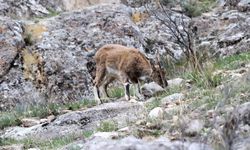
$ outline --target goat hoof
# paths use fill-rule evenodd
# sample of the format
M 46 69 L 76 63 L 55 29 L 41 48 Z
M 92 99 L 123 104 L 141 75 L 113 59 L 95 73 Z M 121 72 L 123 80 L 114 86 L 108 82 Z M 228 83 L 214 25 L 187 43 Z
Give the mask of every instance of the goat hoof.
M 99 105 L 103 103 L 102 100 L 98 99 L 96 101 L 97 105 Z
M 133 103 L 137 103 L 136 99 L 130 99 L 129 102 Z

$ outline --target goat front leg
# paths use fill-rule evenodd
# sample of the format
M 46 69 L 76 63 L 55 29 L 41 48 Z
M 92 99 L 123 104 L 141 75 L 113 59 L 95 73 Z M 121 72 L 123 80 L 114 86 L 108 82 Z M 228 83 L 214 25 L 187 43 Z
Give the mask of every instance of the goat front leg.
M 125 82 L 124 84 L 125 92 L 125 97 L 128 102 L 130 99 L 130 93 L 129 89 L 130 85 L 129 82 Z
M 138 98 L 136 99 L 143 100 L 144 97 L 143 96 L 141 92 L 141 88 L 140 87 L 141 85 L 139 81 L 137 82 L 139 83 L 135 84 L 136 87 L 135 88 L 136 92 L 135 90 L 135 96 Z
M 104 77 L 105 77 L 105 67 L 103 66 L 98 66 L 96 72 L 96 76 L 94 82 L 94 90 L 93 88 L 94 92 L 95 99 L 97 102 L 97 104 L 101 104 L 102 102 L 100 96 L 100 92 L 99 87 L 102 85 Z

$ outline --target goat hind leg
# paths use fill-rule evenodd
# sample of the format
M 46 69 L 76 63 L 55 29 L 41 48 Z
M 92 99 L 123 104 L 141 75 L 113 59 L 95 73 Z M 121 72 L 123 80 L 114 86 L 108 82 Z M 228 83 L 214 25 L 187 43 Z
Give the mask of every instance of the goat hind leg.
M 97 102 L 97 104 L 101 104 L 102 102 L 100 96 L 100 92 L 99 87 L 102 85 L 104 77 L 105 77 L 105 67 L 97 67 L 96 76 L 94 82 L 94 93 L 95 99 Z
M 103 96 L 103 97 L 107 99 L 108 98 L 110 98 L 109 94 L 108 96 L 107 88 L 110 83 L 116 78 L 112 77 L 105 76 L 104 82 L 103 83 L 101 87 L 100 88 L 101 93 Z

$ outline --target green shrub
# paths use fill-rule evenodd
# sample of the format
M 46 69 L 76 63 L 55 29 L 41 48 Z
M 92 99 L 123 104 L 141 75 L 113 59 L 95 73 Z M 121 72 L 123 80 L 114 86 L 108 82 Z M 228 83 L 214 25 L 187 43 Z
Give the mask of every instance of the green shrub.
M 118 128 L 117 122 L 116 124 L 114 121 L 104 121 L 102 122 L 101 122 L 99 127 L 97 129 L 98 131 L 103 132 L 107 132 L 116 131 Z
M 148 111 L 149 111 L 155 108 L 160 106 L 161 104 L 160 98 L 157 98 L 152 101 L 145 104 L 147 105 L 145 105 Z
M 221 84 L 223 79 L 221 75 L 218 74 L 214 75 L 212 71 L 212 70 L 207 69 L 205 70 L 201 73 L 194 71 L 190 72 L 183 76 L 186 76 L 184 77 L 192 81 L 196 86 L 206 88 L 215 87 Z
M 184 11 L 187 16 L 192 17 L 200 16 L 202 13 L 202 8 L 201 8 L 196 0 L 186 0 L 188 1 L 184 1 L 182 5 L 182 7 Z
M 229 69 L 231 70 L 236 69 L 242 66 L 242 64 L 247 63 L 249 63 L 250 61 L 250 52 L 244 52 L 246 53 L 242 53 L 237 55 L 228 56 L 224 58 L 217 59 L 215 63 L 215 67 L 219 69 Z
M 6 114 L 1 114 L 0 117 L 0 129 L 4 129 L 6 127 L 12 126 L 16 126 L 21 124 L 21 122 L 17 115 L 13 113 L 4 113 Z
M 112 87 L 114 88 L 109 88 L 108 91 L 109 96 L 112 98 L 118 98 L 124 96 L 124 88 L 122 87 Z
M 90 130 L 88 131 L 83 132 L 83 136 L 86 138 L 88 138 L 93 135 L 94 131 Z
M 92 107 L 96 105 L 96 101 L 92 100 L 80 100 L 82 101 L 72 102 L 71 102 L 67 104 L 65 104 L 66 109 L 73 110 L 73 111 L 78 110 L 81 108 L 86 107 Z
M 182 8 L 187 16 L 192 17 L 200 16 L 202 13 L 207 12 L 212 8 L 210 7 L 213 7 L 216 1 L 214 0 L 184 0 L 181 4 Z

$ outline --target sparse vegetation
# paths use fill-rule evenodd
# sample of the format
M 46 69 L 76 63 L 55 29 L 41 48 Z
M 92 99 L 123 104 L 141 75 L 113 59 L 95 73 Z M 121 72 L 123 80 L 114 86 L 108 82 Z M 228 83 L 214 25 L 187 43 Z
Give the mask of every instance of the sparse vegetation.
M 199 87 L 207 88 L 211 87 L 215 87 L 221 84 L 223 79 L 221 75 L 217 74 L 218 75 L 214 75 L 212 71 L 208 70 L 206 70 L 202 73 L 201 73 L 194 71 L 190 72 L 185 74 L 184 77 L 185 78 L 192 81 L 192 82 Z
M 39 22 L 40 19 L 43 19 L 52 17 L 56 16 L 60 14 L 61 13 L 57 11 L 52 9 L 48 9 L 49 13 L 48 15 L 44 16 L 39 16 L 41 17 L 37 16 L 33 18 L 35 21 L 35 22 Z
M 83 136 L 86 138 L 88 138 L 92 136 L 94 132 L 95 131 L 90 130 L 88 131 L 83 132 Z
M 96 105 L 96 102 L 92 100 L 81 100 L 83 101 L 73 102 L 62 105 L 63 104 L 58 104 L 52 103 L 44 105 L 38 105 L 26 107 L 25 108 L 16 106 L 16 109 L 13 110 L 9 112 L 2 112 L 0 118 L 0 129 L 11 126 L 20 125 L 20 121 L 22 118 L 29 117 L 35 117 L 42 118 L 46 117 L 50 115 L 57 115 L 59 114 L 61 110 L 65 109 L 72 110 L 77 110 L 81 108 L 87 108 Z
M 192 17 L 196 17 L 201 15 L 202 13 L 207 12 L 213 7 L 216 1 L 217 0 L 186 0 L 182 2 L 181 5 L 183 9 L 187 16 Z
M 245 66 L 243 65 L 250 62 L 250 52 L 246 52 L 244 53 L 243 53 L 236 55 L 229 56 L 221 59 L 217 59 L 215 65 L 216 68 L 221 69 L 226 69 L 231 70 L 236 69 L 240 67 Z
M 72 142 L 81 136 L 78 135 L 69 135 L 71 136 L 56 138 L 48 140 L 40 140 L 31 138 L 20 140 L 9 139 L 9 138 L 4 139 L 0 139 L 0 146 L 7 145 L 19 144 L 23 144 L 25 149 L 34 148 L 40 148 L 42 150 L 52 149 L 56 149 L 66 145 Z
M 34 17 L 44 12 L 34 13 L 32 8 L 26 13 L 27 19 L 19 18 L 1 18 L 3 26 L 0 30 L 3 35 L 2 48 L 4 52 L 0 61 L 0 72 L 1 80 L 0 95 L 1 111 L 16 107 L 10 111 L 0 112 L 0 146 L 13 145 L 22 145 L 24 149 L 35 148 L 42 149 L 60 149 L 65 146 L 71 150 L 85 149 L 95 144 L 99 147 L 115 143 L 109 139 L 118 140 L 114 146 L 128 145 L 132 150 L 135 144 L 127 136 L 132 135 L 136 137 L 136 141 L 148 146 L 171 147 L 176 147 L 176 149 L 197 148 L 204 145 L 204 149 L 212 147 L 219 150 L 224 149 L 231 149 L 246 145 L 250 130 L 248 126 L 250 121 L 249 104 L 241 106 L 250 100 L 250 52 L 241 53 L 248 50 L 249 35 L 247 21 L 249 14 L 240 5 L 233 9 L 226 5 L 230 1 L 235 7 L 238 0 L 226 0 L 224 6 L 213 9 L 218 0 L 150 0 L 136 0 L 134 1 L 120 1 L 127 6 L 113 5 L 100 5 L 76 12 L 67 12 L 57 17 L 53 17 L 60 14 L 51 9 L 46 17 Z M 103 99 L 105 104 L 101 104 L 95 108 L 87 109 L 96 105 L 96 101 L 90 100 L 75 101 L 83 95 L 91 96 L 92 84 L 97 84 L 93 77 L 95 72 L 101 70 L 100 77 L 107 74 L 111 75 L 110 82 L 115 72 L 127 81 L 127 77 L 118 71 L 111 66 L 104 69 L 90 68 L 96 64 L 91 60 L 87 72 L 85 64 L 102 44 L 113 42 L 137 48 L 148 53 L 147 57 L 156 60 L 160 71 L 162 65 L 166 70 L 168 79 L 183 78 L 170 81 L 169 86 L 147 98 L 138 102 L 130 101 L 124 101 L 124 89 L 123 85 L 111 84 L 107 94 L 112 98 Z M 150 90 L 145 95 L 157 90 L 157 86 L 149 85 L 143 92 Z M 26 8 L 14 6 L 16 12 L 21 15 L 25 15 L 22 10 Z M 231 56 L 212 58 L 214 56 L 233 52 L 237 53 Z M 130 90 L 131 100 L 135 93 L 135 87 L 131 86 Z M 136 82 L 141 69 L 137 69 L 134 73 Z M 131 8 L 129 3 L 143 3 Z M 134 62 L 129 66 L 137 66 L 139 59 Z M 35 91 L 34 95 L 30 96 L 30 91 Z M 165 137 L 168 140 L 161 145 Z M 12 13 L 12 5 L 8 13 Z M 117 56 L 110 61 L 117 60 Z M 34 104 L 27 107 L 27 103 Z M 125 142 L 132 142 L 131 146 Z M 101 132 L 114 132 L 112 133 L 99 133 Z M 92 136 L 97 131 L 100 137 L 96 134 Z M 143 8 L 143 4 L 149 6 Z M 13 137 L 13 139 L 1 137 Z M 160 135 L 164 137 L 159 140 Z M 46 7 L 54 6 L 50 4 Z M 105 86 L 105 82 L 100 81 Z
M 124 96 L 124 88 L 122 87 L 116 87 L 118 86 L 114 87 L 108 89 L 108 93 L 111 98 L 119 98 L 123 96 Z
M 21 123 L 19 118 L 18 117 L 15 113 L 8 112 L 6 113 L 1 113 L 0 116 L 0 129 L 2 129 L 9 126 L 13 126 L 20 125 L 20 123 Z
M 112 121 L 103 121 L 102 123 L 101 121 L 99 128 L 98 126 L 97 131 L 104 132 L 109 132 L 116 131 L 118 128 L 118 126 L 116 122 Z
M 96 101 L 92 100 L 80 100 L 82 101 L 73 102 L 65 104 L 66 109 L 73 110 L 73 111 L 78 110 L 81 108 L 87 108 L 92 107 L 96 105 Z
M 32 38 L 32 34 L 28 33 L 24 36 L 24 41 L 27 46 L 34 44 L 33 43 Z
M 146 105 L 145 105 L 148 111 L 149 111 L 155 108 L 155 107 L 159 107 L 161 103 L 160 102 L 160 98 L 157 98 L 155 99 L 150 102 L 146 103 Z
M 60 14 L 61 13 L 52 9 L 48 9 L 49 13 L 47 16 L 47 17 L 51 17 L 56 16 Z

